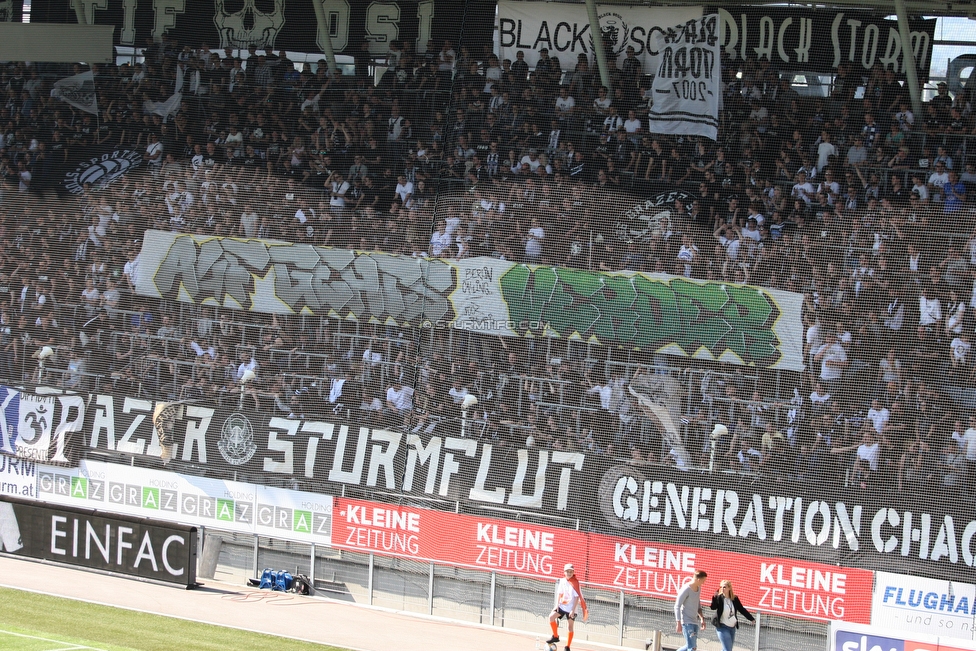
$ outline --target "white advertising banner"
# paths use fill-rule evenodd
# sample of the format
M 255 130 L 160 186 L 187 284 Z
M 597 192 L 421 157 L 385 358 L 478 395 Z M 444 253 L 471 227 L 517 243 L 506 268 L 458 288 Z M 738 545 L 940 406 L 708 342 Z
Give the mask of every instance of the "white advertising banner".
M 649 130 L 654 133 L 700 135 L 717 140 L 718 116 L 721 99 L 721 77 L 718 15 L 709 15 L 654 34 L 652 39 L 654 51 L 660 52 L 659 60 L 652 86 L 653 100 L 649 113 Z
M 45 502 L 185 524 L 202 526 L 243 533 L 254 533 L 292 541 L 330 545 L 331 541 L 331 496 L 141 468 L 83 460 L 78 468 L 70 469 L 42 466 L 37 469 L 37 496 Z
M 0 454 L 0 495 L 14 496 L 23 499 L 36 499 L 36 491 L 37 463 L 32 460 L 19 458 L 5 454 Z
M 541 50 L 546 48 L 550 57 L 556 57 L 565 72 L 575 68 L 579 54 L 585 54 L 590 60 L 591 69 L 595 69 L 594 46 L 585 4 L 500 0 L 498 4 L 498 26 L 500 58 L 516 61 L 517 53 L 521 51 L 529 68 L 535 68 L 539 60 Z M 655 37 L 663 32 L 662 27 L 681 24 L 702 17 L 702 7 L 654 7 L 607 5 L 597 5 L 597 12 L 605 48 L 610 58 L 617 59 L 618 65 L 624 60 L 627 46 L 633 46 L 645 73 L 652 73 L 657 66 L 657 52 L 653 44 Z
M 888 630 L 895 630 L 973 640 L 973 625 L 976 612 L 976 585 L 883 572 L 876 572 L 872 609 L 872 625 Z
M 976 651 L 976 643 L 955 639 L 944 632 L 938 636 L 924 633 L 909 633 L 875 625 L 870 626 L 833 620 L 830 624 L 830 636 L 826 651 Z

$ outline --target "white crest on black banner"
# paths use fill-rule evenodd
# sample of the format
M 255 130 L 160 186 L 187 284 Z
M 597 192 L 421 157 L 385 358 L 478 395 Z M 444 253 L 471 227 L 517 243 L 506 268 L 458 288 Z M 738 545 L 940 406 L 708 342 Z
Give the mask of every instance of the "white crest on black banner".
M 233 413 L 225 420 L 222 426 L 219 440 L 217 444 L 222 457 L 230 464 L 237 466 L 245 464 L 252 458 L 258 448 L 254 442 L 254 434 L 252 425 L 247 417 L 239 413 Z
M 627 490 L 629 495 L 637 494 L 645 479 L 643 474 L 635 468 L 626 466 L 614 466 L 607 470 L 601 479 L 598 489 L 598 505 L 608 524 L 614 528 L 627 530 L 637 528 L 641 523 L 639 519 L 640 504 L 635 497 L 629 496 L 624 501 L 623 490 Z
M 620 14 L 611 12 L 607 12 L 599 16 L 599 21 L 603 43 L 606 52 L 616 58 L 625 51 L 628 43 L 629 31 L 629 26 Z M 596 48 L 591 37 L 590 42 L 590 50 L 595 52 Z
M 228 48 L 245 49 L 252 45 L 265 50 L 273 48 L 278 34 L 285 23 L 285 0 L 243 0 L 243 6 L 239 11 L 229 12 L 231 3 L 221 0 L 215 0 L 215 9 L 214 22 L 221 39 L 220 48 Z
M 64 180 L 65 188 L 70 192 L 76 194 L 83 192 L 85 184 L 90 184 L 94 187 L 104 187 L 119 179 L 132 169 L 140 165 L 143 161 L 142 152 L 126 149 L 118 149 L 80 162 L 74 170 L 66 174 Z
M 656 238 L 666 236 L 672 229 L 672 208 L 676 198 L 688 203 L 696 198 L 690 194 L 679 190 L 677 191 L 665 192 L 637 203 L 629 209 L 618 215 L 614 222 L 614 234 L 618 240 L 627 243 L 646 243 Z

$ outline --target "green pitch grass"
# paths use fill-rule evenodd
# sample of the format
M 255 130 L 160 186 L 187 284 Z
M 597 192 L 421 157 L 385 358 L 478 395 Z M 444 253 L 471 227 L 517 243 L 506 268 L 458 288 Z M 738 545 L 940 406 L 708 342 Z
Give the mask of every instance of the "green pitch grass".
M 171 651 L 175 649 L 182 651 L 298 651 L 345 651 L 340 648 L 143 613 L 10 589 L 0 588 L 0 649 L 7 651 Z

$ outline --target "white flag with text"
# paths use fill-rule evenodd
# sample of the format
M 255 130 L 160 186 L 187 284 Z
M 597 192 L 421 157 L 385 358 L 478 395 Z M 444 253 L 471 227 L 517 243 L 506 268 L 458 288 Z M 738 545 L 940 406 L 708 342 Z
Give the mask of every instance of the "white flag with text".
M 98 109 L 93 74 L 90 70 L 74 76 L 62 79 L 54 83 L 51 92 L 51 97 L 62 100 L 68 104 L 83 111 L 97 115 Z
M 649 112 L 649 132 L 668 134 L 701 135 L 716 141 L 721 97 L 721 74 L 718 15 L 708 15 L 653 34 L 653 50 L 659 52 L 658 63 L 652 87 L 653 104 Z

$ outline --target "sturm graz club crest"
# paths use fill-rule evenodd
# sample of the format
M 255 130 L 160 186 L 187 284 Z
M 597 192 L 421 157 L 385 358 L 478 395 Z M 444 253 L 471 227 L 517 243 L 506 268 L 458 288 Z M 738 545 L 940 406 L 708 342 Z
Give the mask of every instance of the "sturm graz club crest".
M 222 457 L 230 464 L 236 466 L 246 464 L 255 454 L 257 447 L 254 442 L 253 428 L 248 418 L 241 413 L 233 413 L 224 421 L 217 445 Z
M 609 12 L 599 16 L 599 21 L 603 43 L 606 51 L 607 55 L 615 59 L 626 50 L 629 34 L 629 27 L 620 14 Z M 591 36 L 590 43 L 590 47 L 591 51 L 596 51 Z
M 641 525 L 639 517 L 640 503 L 635 496 L 647 480 L 645 476 L 637 469 L 629 466 L 614 466 L 607 470 L 601 479 L 598 489 L 598 506 L 606 521 L 613 527 L 619 529 L 633 529 Z M 654 502 L 659 498 L 653 497 Z
M 637 203 L 619 215 L 614 221 L 614 235 L 619 241 L 627 243 L 646 243 L 656 238 L 665 237 L 672 231 L 672 211 L 675 200 L 679 199 L 687 204 L 697 198 L 688 193 L 680 190 L 676 190 L 659 194 Z
M 143 161 L 142 152 L 126 149 L 118 149 L 85 160 L 79 163 L 74 170 L 65 175 L 64 186 L 67 191 L 76 194 L 82 193 L 85 185 L 89 184 L 93 187 L 105 187 L 140 165 Z

